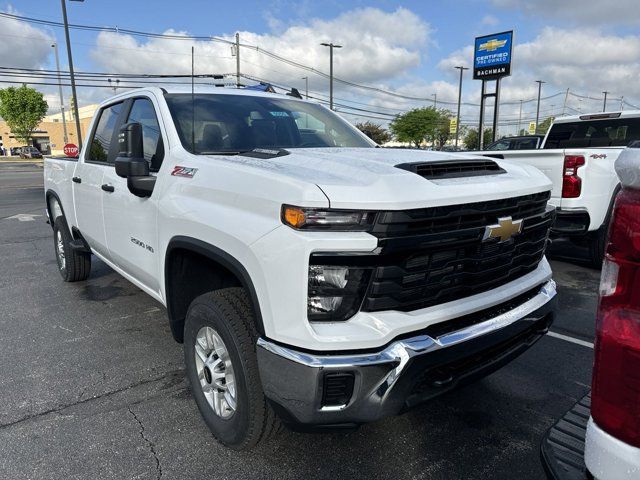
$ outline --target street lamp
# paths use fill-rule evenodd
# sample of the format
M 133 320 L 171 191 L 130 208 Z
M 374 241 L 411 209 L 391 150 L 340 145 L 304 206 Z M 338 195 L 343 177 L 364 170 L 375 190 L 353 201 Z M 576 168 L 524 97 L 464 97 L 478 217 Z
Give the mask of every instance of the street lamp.
M 603 112 L 606 112 L 607 98 L 607 97 L 610 92 L 608 91 L 604 91 L 602 92 L 604 95 Z
M 56 67 L 58 79 L 59 94 L 60 102 L 60 108 L 62 120 L 63 128 L 63 138 L 65 145 L 68 143 L 68 136 L 66 122 L 64 107 L 63 93 L 61 81 L 61 77 L 59 61 L 58 48 L 57 43 L 53 43 L 50 47 L 54 48 L 55 56 Z
M 538 93 L 537 100 L 536 121 L 536 131 L 537 131 L 539 120 L 540 105 L 541 95 L 541 85 L 547 82 L 541 80 L 537 80 L 534 82 L 538 83 Z
M 71 84 L 73 105 L 72 106 L 74 112 L 78 145 L 78 149 L 81 149 L 82 144 L 82 140 L 79 117 L 74 70 L 73 66 L 72 53 L 70 41 L 69 28 L 66 7 L 66 0 L 61 0 L 63 18 L 67 48 L 68 60 Z M 71 0 L 70 1 L 82 2 L 85 0 Z
M 453 68 L 460 70 L 459 82 L 458 101 L 457 110 L 456 123 L 456 127 L 455 146 L 458 147 L 459 137 L 460 113 L 461 105 L 462 88 L 463 74 L 465 70 L 469 70 L 468 67 L 461 66 L 457 66 Z
M 301 77 L 301 79 L 305 80 L 305 85 L 306 91 L 305 96 L 307 100 L 309 97 L 308 78 L 309 80 L 308 76 L 304 76 L 306 77 Z
M 323 46 L 329 47 L 330 51 L 330 109 L 333 110 L 333 48 L 342 48 L 342 46 L 337 44 L 329 43 L 321 43 L 322 47 Z

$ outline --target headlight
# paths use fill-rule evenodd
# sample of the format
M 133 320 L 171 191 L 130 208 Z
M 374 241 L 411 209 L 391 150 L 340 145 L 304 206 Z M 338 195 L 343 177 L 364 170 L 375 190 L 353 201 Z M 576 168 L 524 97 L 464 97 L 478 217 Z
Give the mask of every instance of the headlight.
M 353 316 L 359 309 L 369 281 L 371 269 L 367 268 L 329 265 L 310 265 L 308 275 L 308 320 L 313 321 L 343 321 Z
M 281 214 L 282 222 L 287 225 L 295 229 L 304 230 L 330 230 L 353 231 L 368 231 L 374 223 L 375 216 L 375 212 L 368 211 L 333 209 L 321 209 L 297 207 L 288 205 L 283 205 Z

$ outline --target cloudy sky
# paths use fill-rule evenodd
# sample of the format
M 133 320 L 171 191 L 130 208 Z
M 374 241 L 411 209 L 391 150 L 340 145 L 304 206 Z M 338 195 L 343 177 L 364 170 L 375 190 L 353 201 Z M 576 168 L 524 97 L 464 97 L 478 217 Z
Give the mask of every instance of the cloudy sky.
M 71 30 L 76 71 L 139 74 L 190 74 L 192 44 L 196 53 L 196 73 L 235 73 L 235 60 L 227 43 L 187 39 L 191 35 L 231 39 L 238 30 L 242 43 L 259 47 L 323 72 L 328 72 L 328 50 L 318 44 L 330 41 L 344 46 L 335 53 L 335 75 L 341 79 L 424 100 L 410 100 L 378 91 L 336 84 L 335 102 L 364 110 L 359 115 L 347 114 L 350 121 L 371 119 L 382 124 L 397 112 L 433 103 L 434 93 L 439 106 L 454 110 L 457 97 L 457 65 L 471 66 L 473 37 L 511 29 L 515 31 L 513 76 L 503 80 L 501 115 L 503 133 L 514 133 L 519 115 L 519 101 L 523 99 L 523 125 L 535 116 L 536 79 L 545 80 L 541 116 L 601 110 L 603 89 L 609 91 L 609 109 L 619 109 L 624 96 L 626 110 L 640 104 L 640 45 L 638 0 L 562 0 L 459 0 L 455 3 L 432 0 L 385 1 L 287 0 L 242 1 L 183 0 L 179 1 L 88 0 L 68 3 L 69 23 L 176 35 L 178 39 L 152 38 L 121 33 Z M 0 17 L 0 66 L 39 69 L 55 69 L 52 42 L 59 41 L 63 69 L 67 69 L 63 31 L 56 26 L 22 22 Z M 329 87 L 326 78 L 247 48 L 241 48 L 242 73 L 304 90 L 303 76 L 308 76 L 311 93 L 325 99 Z M 56 22 L 61 21 L 60 4 L 49 0 L 0 1 L 0 12 Z M 477 122 L 480 84 L 467 73 L 463 94 L 463 124 Z M 82 88 L 78 91 L 81 104 L 97 101 L 109 96 L 109 88 Z M 53 109 L 58 107 L 55 87 L 40 85 Z

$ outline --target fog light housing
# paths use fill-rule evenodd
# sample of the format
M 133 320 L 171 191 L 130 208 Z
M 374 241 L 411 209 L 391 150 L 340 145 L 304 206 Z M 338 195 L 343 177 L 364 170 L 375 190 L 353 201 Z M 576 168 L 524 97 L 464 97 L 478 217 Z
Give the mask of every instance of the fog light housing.
M 344 321 L 353 316 L 360 308 L 370 277 L 370 269 L 366 268 L 335 265 L 311 265 L 308 270 L 308 320 L 313 321 Z

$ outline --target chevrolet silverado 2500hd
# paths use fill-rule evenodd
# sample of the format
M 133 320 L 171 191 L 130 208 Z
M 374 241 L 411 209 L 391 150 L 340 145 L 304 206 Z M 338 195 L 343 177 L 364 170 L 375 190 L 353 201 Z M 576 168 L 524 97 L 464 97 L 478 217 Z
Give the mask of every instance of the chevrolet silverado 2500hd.
M 552 236 L 569 238 L 577 243 L 588 246 L 592 265 L 599 268 L 602 263 L 607 233 L 615 196 L 620 189 L 620 183 L 614 168 L 615 161 L 624 148 L 633 141 L 640 140 L 640 110 L 619 112 L 587 114 L 556 118 L 549 129 L 542 145 L 538 150 L 507 151 L 486 153 L 487 156 L 535 166 L 545 173 L 553 183 L 551 204 L 557 207 L 557 218 L 552 230 Z
M 141 89 L 116 96 L 100 105 L 78 159 L 45 159 L 45 193 L 59 271 L 66 282 L 87 279 L 93 254 L 166 307 L 173 336 L 184 345 L 186 371 L 198 406 L 210 430 L 223 443 L 237 449 L 251 447 L 268 436 L 280 422 L 317 429 L 351 427 L 395 414 L 498 368 L 530 346 L 547 331 L 553 316 L 555 286 L 544 254 L 554 210 L 547 207 L 551 182 L 534 167 L 446 153 L 381 149 L 337 115 L 322 106 L 285 95 L 219 88 L 197 89 L 194 94 L 173 87 Z

